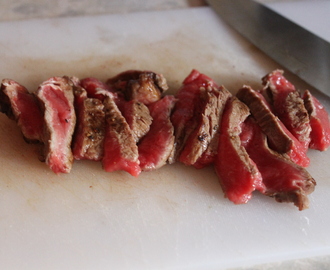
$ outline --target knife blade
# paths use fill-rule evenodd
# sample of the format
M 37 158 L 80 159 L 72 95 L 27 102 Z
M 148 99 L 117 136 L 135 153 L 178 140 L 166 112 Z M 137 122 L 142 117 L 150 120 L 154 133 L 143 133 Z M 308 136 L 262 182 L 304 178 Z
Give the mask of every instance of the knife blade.
M 232 27 L 253 44 L 281 65 L 295 74 L 312 86 L 330 97 L 330 44 L 325 40 L 272 10 L 264 5 L 252 0 L 207 0 L 208 4 Z

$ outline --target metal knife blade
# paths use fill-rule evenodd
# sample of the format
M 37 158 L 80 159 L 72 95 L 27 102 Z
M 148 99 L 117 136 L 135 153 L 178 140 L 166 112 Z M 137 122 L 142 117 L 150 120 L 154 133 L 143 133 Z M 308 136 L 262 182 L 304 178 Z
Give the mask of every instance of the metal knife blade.
M 252 0 L 206 0 L 220 16 L 243 36 L 269 56 L 281 65 L 286 68 L 317 89 L 330 96 L 330 44 L 326 41 L 272 10 L 264 5 Z

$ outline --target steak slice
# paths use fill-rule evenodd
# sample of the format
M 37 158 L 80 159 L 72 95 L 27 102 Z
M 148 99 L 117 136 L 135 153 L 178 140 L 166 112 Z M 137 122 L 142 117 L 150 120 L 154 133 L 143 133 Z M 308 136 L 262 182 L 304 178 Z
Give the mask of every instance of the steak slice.
M 175 145 L 171 154 L 169 158 L 169 163 L 174 163 L 178 159 L 187 139 L 196 126 L 196 122 L 194 119 L 195 111 L 198 105 L 200 97 L 200 91 L 208 88 L 208 91 L 212 91 L 212 88 L 219 88 L 212 79 L 205 75 L 194 69 L 185 79 L 182 86 L 176 95 L 177 101 L 173 110 L 171 117 L 171 121 L 174 127 L 175 137 Z
M 37 98 L 33 94 L 29 93 L 27 89 L 23 86 L 13 80 L 8 79 L 4 79 L 1 84 L 0 93 L 0 111 L 6 114 L 10 119 L 15 120 L 20 128 L 24 138 L 28 142 L 42 142 L 43 130 L 43 114 L 39 106 Z
M 112 95 L 105 91 L 99 91 L 98 95 L 102 93 L 105 97 L 103 103 L 104 104 L 106 128 L 105 132 L 104 149 L 104 156 L 102 162 L 104 170 L 108 172 L 111 172 L 119 170 L 123 170 L 134 176 L 138 176 L 141 171 L 139 164 L 138 148 L 136 144 L 135 139 L 131 130 L 122 114 L 118 108 Z
M 141 138 L 147 134 L 150 129 L 150 126 L 152 122 L 152 118 L 149 111 L 148 107 L 144 104 L 136 100 L 132 100 L 130 101 L 122 101 L 118 106 L 126 120 L 128 124 L 131 129 L 134 136 L 136 142 L 138 142 Z
M 232 96 L 230 92 L 222 86 L 220 86 L 219 89 L 213 88 L 216 91 L 213 91 L 217 98 L 215 108 L 212 108 L 212 105 L 207 107 L 207 111 L 206 115 L 208 115 L 209 127 L 209 132 L 210 136 L 209 143 L 206 149 L 193 165 L 195 168 L 200 169 L 205 167 L 213 163 L 217 153 L 218 144 L 220 128 L 220 124 L 223 112 L 228 99 Z
M 309 92 L 311 91 L 306 90 L 303 95 L 304 103 L 309 114 L 311 127 L 311 141 L 309 147 L 316 150 L 325 151 L 329 147 L 330 143 L 330 127 L 329 116 L 326 110 L 322 104 Z
M 304 102 L 300 94 L 295 88 L 283 75 L 283 70 L 275 70 L 265 76 L 262 80 L 265 87 L 264 89 L 268 94 L 270 96 L 270 100 L 272 100 L 273 109 L 275 113 L 286 127 L 297 139 L 304 147 L 307 152 L 310 141 L 310 136 L 311 128 L 308 113 L 304 105 Z
M 103 101 L 105 99 L 105 95 L 98 91 L 103 90 L 104 90 L 111 93 L 116 102 L 121 100 L 122 98 L 113 88 L 108 85 L 97 79 L 92 77 L 87 77 L 89 78 L 85 78 L 80 81 L 80 86 L 84 88 L 87 92 L 87 96 L 90 98 L 96 98 Z
M 223 190 L 227 198 L 236 204 L 240 204 L 247 203 L 252 196 L 252 192 L 257 189 L 263 192 L 265 188 L 263 184 L 261 175 L 256 165 L 250 158 L 244 147 L 242 146 L 240 136 L 242 130 L 241 127 L 246 118 L 250 115 L 249 108 L 235 97 L 232 97 L 227 103 L 223 115 L 221 123 L 219 142 L 218 149 L 218 154 L 214 163 L 216 172 L 219 178 Z
M 286 155 L 282 155 L 272 150 L 268 146 L 266 137 L 262 132 L 260 128 L 251 116 L 243 125 L 242 129 L 241 140 L 243 145 L 251 158 L 256 164 L 262 176 L 263 183 L 267 189 L 263 193 L 274 198 L 279 202 L 292 202 L 301 210 L 308 208 L 309 202 L 307 195 L 313 192 L 316 184 L 315 180 L 310 175 L 304 168 L 291 161 Z
M 77 118 L 77 122 L 72 145 L 73 154 L 75 159 L 79 160 L 83 159 L 99 161 L 102 160 L 103 156 L 105 128 L 105 119 L 104 106 L 101 100 L 94 98 L 88 98 L 86 90 L 78 85 L 74 85 L 74 94 L 75 98 L 74 103 L 76 111 Z
M 153 72 L 148 71 L 132 70 L 127 71 L 123 72 L 114 77 L 107 80 L 107 84 L 118 91 L 123 92 L 127 100 L 136 100 L 143 103 L 147 105 L 152 103 L 160 99 L 163 93 L 168 90 L 168 86 L 165 77 L 161 74 L 157 74 Z
M 282 154 L 287 154 L 290 158 L 293 161 L 299 165 L 306 167 L 309 165 L 309 159 L 306 154 L 305 148 L 303 146 L 290 132 L 284 125 L 274 114 L 271 110 L 269 104 L 261 94 L 248 86 L 243 86 L 238 92 L 236 96 L 250 108 L 251 113 L 254 117 L 264 133 L 266 134 L 269 142 L 270 147 L 276 151 Z
M 46 164 L 56 173 L 69 173 L 72 167 L 73 161 L 73 155 L 71 149 L 71 143 L 76 121 L 76 117 L 73 102 L 74 102 L 73 87 L 72 81 L 67 77 L 52 77 L 40 85 L 37 91 L 37 96 L 44 111 L 44 153 Z
M 142 138 L 138 146 L 139 152 L 139 157 L 141 169 L 144 171 L 148 171 L 160 168 L 161 167 L 166 164 L 166 163 L 174 145 L 174 128 L 170 120 L 170 115 L 176 101 L 175 97 L 171 95 L 167 95 L 161 99 L 149 105 L 150 113 L 153 119 L 150 129 L 146 136 Z

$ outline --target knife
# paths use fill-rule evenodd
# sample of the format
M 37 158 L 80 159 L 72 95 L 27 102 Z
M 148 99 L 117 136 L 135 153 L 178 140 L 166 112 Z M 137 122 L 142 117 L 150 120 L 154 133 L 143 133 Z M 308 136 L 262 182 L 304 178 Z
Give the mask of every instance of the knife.
M 206 0 L 209 4 L 225 21 L 253 44 L 281 65 L 286 68 L 317 89 L 330 96 L 330 44 L 326 41 L 295 23 L 277 13 L 264 5 L 252 0 Z

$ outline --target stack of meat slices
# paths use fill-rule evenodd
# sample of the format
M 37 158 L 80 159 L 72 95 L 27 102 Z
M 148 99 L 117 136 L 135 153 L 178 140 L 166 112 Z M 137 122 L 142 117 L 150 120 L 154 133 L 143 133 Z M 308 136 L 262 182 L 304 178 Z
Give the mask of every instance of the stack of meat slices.
M 74 160 L 90 160 L 102 162 L 104 170 L 108 172 L 123 170 L 136 177 L 143 171 L 151 171 L 170 163 L 178 162 L 200 169 L 210 165 L 214 166 L 224 193 L 227 198 L 236 204 L 247 203 L 255 190 L 272 197 L 281 202 L 293 202 L 301 211 L 309 206 L 307 195 L 313 191 L 316 184 L 305 168 L 310 163 L 307 153 L 308 148 L 324 151 L 330 144 L 330 129 L 329 116 L 318 100 L 307 89 L 302 95 L 283 75 L 282 70 L 276 70 L 263 77 L 261 90 L 255 90 L 245 84 L 234 97 L 224 86 L 219 86 L 209 77 L 194 70 L 185 78 L 181 87 L 175 95 L 163 95 L 168 88 L 165 77 L 150 71 L 129 70 L 107 80 L 105 83 L 95 78 L 53 77 L 40 84 L 36 92 L 32 93 L 15 81 L 7 79 L 2 80 L 0 95 L 0 110 L 10 118 L 16 121 L 22 132 L 24 139 L 28 142 L 36 142 L 42 144 L 44 161 L 56 173 L 69 173 Z

